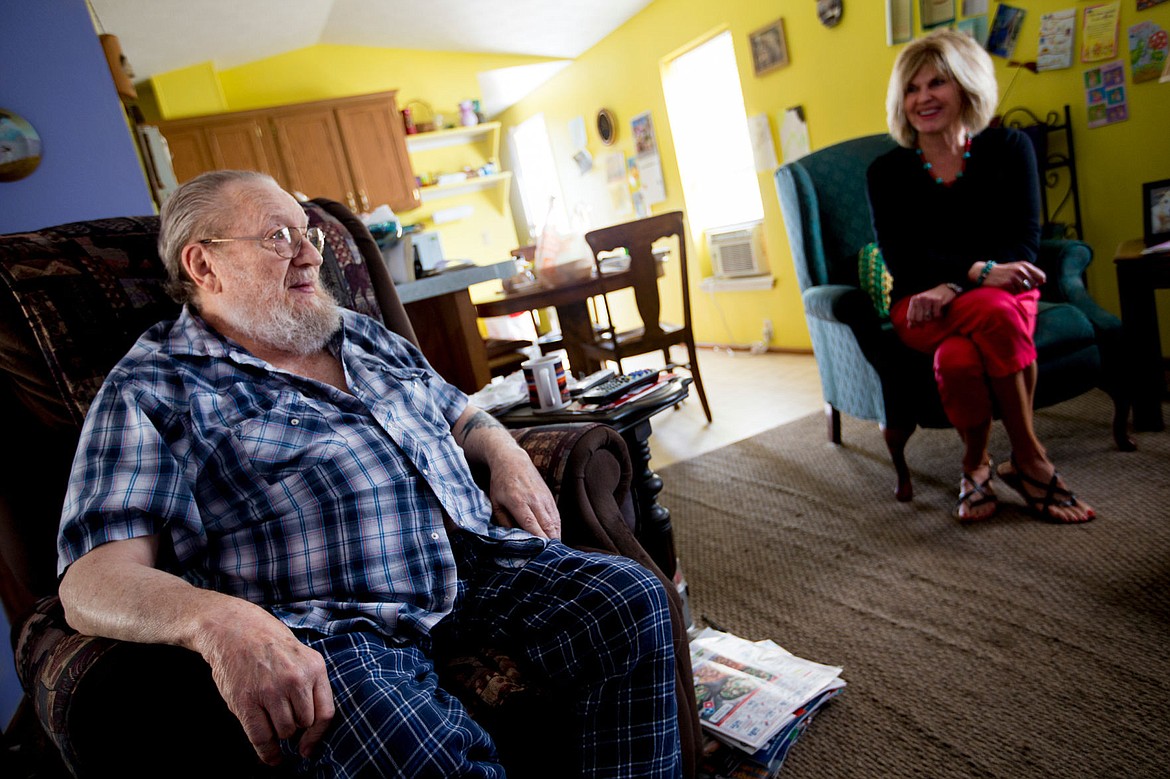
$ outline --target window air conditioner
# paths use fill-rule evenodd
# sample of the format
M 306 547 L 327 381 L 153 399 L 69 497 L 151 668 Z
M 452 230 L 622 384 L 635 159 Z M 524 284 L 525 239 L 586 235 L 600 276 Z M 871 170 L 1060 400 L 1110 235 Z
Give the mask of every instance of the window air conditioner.
M 759 221 L 709 229 L 706 234 L 715 277 L 727 278 L 768 274 L 769 270 L 763 242 L 763 223 Z

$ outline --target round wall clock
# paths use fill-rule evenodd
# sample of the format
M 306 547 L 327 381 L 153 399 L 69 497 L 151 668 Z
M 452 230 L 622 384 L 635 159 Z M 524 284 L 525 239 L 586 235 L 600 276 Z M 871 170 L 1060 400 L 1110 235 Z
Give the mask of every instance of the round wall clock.
M 833 27 L 838 24 L 843 13 L 842 0 L 817 0 L 817 14 L 820 21 L 827 27 Z
M 603 108 L 598 113 L 596 123 L 598 134 L 601 140 L 604 145 L 611 145 L 616 141 L 617 131 L 617 124 L 612 112 L 608 109 Z
M 36 169 L 41 160 L 41 141 L 36 131 L 24 118 L 0 108 L 0 181 L 16 181 L 29 175 Z

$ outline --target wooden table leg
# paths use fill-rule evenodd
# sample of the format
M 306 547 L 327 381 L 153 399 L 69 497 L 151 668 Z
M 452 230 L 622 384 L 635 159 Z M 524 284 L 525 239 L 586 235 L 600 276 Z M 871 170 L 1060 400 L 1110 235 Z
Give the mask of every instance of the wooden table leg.
M 636 534 L 641 544 L 666 576 L 673 579 L 676 571 L 677 561 L 669 510 L 657 502 L 657 497 L 663 486 L 662 479 L 650 468 L 650 422 L 646 420 L 626 430 L 622 434 L 630 454 L 633 468 L 633 482 L 632 486 L 636 518 Z
M 1116 263 L 1120 308 L 1126 336 L 1130 343 L 1134 375 L 1133 404 L 1134 429 L 1141 431 L 1160 431 L 1164 429 L 1162 413 L 1162 398 L 1166 391 L 1155 292 L 1159 285 L 1154 273 L 1148 271 L 1153 262 L 1130 260 Z
M 600 369 L 602 363 L 586 356 L 580 345 L 592 341 L 594 337 L 593 324 L 586 301 L 582 300 L 571 303 L 559 305 L 556 308 L 564 345 L 573 375 L 588 375 Z

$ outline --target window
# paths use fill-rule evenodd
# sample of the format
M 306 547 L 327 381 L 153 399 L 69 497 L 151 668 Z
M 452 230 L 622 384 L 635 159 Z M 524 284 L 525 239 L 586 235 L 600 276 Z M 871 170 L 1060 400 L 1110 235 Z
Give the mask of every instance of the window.
M 663 78 L 668 115 L 690 222 L 696 232 L 708 229 L 763 219 L 763 207 L 731 35 L 725 31 L 680 55 L 666 65 Z
M 553 202 L 553 222 L 557 225 L 567 224 L 563 197 L 545 122 L 542 114 L 536 114 L 513 128 L 510 133 L 516 180 L 529 232 L 533 239 L 541 233 Z

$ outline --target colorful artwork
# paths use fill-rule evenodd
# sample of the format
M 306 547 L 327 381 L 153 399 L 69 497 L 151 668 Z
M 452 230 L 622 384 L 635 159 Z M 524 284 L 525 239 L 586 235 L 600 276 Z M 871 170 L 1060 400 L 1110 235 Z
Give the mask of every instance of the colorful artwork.
M 1088 128 L 1096 128 L 1128 119 L 1128 108 L 1125 83 L 1124 64 L 1119 61 L 1114 61 L 1097 68 L 1086 70 L 1083 75 L 1088 113 Z
M 1128 33 L 1132 81 L 1136 83 L 1157 80 L 1167 62 L 1167 52 L 1170 47 L 1170 39 L 1166 31 L 1153 22 L 1146 21 L 1130 27 Z

